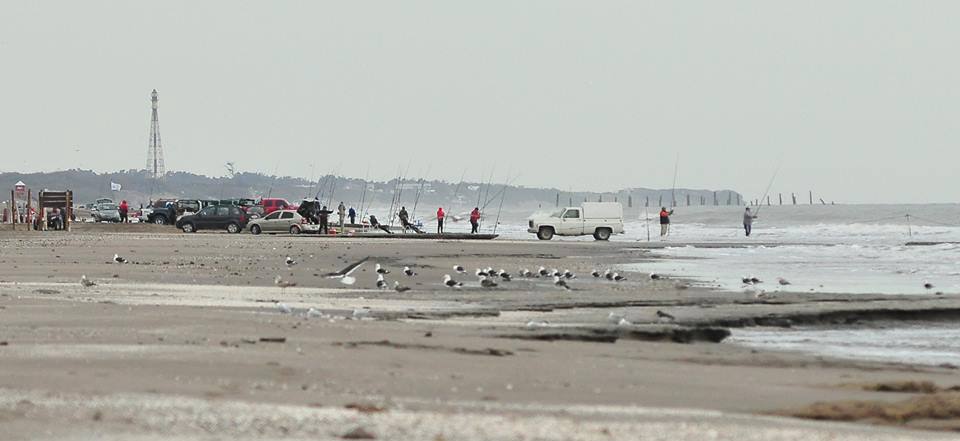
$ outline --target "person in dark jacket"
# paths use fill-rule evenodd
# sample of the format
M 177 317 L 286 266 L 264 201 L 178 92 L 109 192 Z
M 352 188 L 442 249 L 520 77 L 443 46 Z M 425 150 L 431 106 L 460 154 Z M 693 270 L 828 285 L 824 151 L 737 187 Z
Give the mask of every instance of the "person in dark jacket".
M 350 220 L 350 224 L 356 224 L 356 212 L 354 208 L 350 207 L 348 211 L 348 216 Z
M 371 227 L 380 229 L 384 231 L 389 234 L 395 234 L 388 228 L 380 224 L 375 216 L 371 214 L 369 217 Z
M 322 234 L 329 234 L 329 225 L 328 227 L 329 215 L 333 212 L 330 210 L 328 210 L 327 206 L 324 205 L 318 212 L 319 220 L 319 232 Z
M 661 211 L 659 215 L 660 219 L 661 231 L 661 238 L 663 238 L 667 235 L 669 231 L 670 221 L 670 217 L 674 212 L 672 209 L 668 211 L 666 207 L 662 207 Z
M 752 231 L 752 221 L 758 217 L 752 213 L 750 208 L 748 206 L 745 210 L 743 217 L 743 224 L 746 237 L 749 237 Z
M 407 229 L 411 229 L 419 234 L 423 234 L 423 232 L 410 222 L 409 218 L 409 214 L 406 210 L 405 207 L 401 207 L 401 211 L 397 214 L 401 222 L 402 227 L 406 230 Z

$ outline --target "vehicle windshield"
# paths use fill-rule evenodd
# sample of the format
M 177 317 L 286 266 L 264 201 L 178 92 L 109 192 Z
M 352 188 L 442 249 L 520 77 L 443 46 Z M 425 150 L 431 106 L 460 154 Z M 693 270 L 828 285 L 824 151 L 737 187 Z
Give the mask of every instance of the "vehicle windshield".
M 550 215 L 550 217 L 555 217 L 560 218 L 564 211 L 564 209 L 562 209 L 560 210 L 555 212 Z

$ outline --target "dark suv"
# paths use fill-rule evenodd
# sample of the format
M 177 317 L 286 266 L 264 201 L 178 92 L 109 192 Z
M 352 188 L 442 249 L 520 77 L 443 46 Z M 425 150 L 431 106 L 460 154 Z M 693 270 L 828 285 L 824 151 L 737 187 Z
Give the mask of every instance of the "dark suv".
M 239 207 L 230 205 L 207 206 L 197 213 L 183 216 L 175 222 L 176 227 L 188 233 L 204 229 L 224 229 L 230 233 L 238 233 L 244 229 L 248 221 L 248 217 Z

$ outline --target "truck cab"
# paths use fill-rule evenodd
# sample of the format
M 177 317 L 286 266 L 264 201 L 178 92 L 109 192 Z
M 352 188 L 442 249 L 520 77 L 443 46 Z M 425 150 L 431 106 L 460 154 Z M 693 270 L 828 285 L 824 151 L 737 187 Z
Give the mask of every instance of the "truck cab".
M 539 240 L 550 240 L 554 235 L 569 236 L 593 235 L 596 240 L 608 240 L 611 235 L 623 233 L 622 207 L 619 203 L 601 202 L 592 203 L 586 202 L 579 207 L 566 207 L 548 216 L 532 217 L 528 222 L 528 232 L 536 234 Z

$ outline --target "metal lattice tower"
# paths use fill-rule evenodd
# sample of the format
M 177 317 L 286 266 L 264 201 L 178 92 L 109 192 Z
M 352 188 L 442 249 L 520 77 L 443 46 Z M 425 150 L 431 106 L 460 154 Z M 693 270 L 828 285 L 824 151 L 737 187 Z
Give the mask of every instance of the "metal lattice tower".
M 154 89 L 151 94 L 152 108 L 152 112 L 150 134 L 148 145 L 147 163 L 146 168 L 153 179 L 158 180 L 163 178 L 165 174 L 164 160 L 158 121 L 158 92 Z

